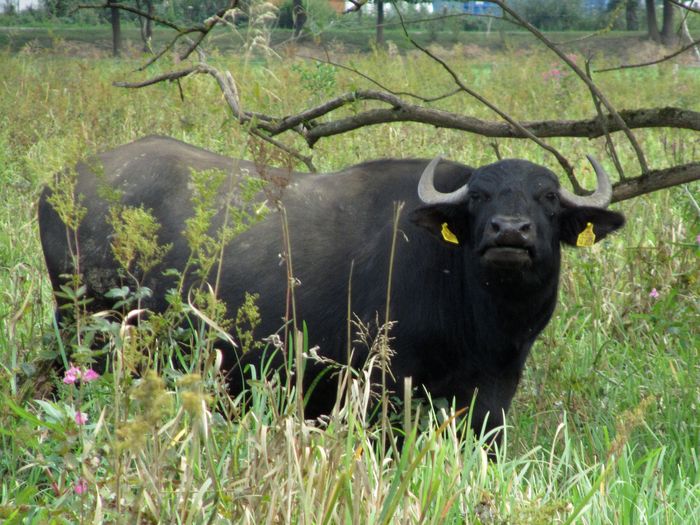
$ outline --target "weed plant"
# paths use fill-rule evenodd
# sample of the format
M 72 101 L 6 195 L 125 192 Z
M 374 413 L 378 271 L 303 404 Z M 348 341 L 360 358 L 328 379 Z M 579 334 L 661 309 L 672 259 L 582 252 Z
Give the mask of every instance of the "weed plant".
M 110 87 L 137 63 L 27 51 L 16 55 L 0 54 L 0 281 L 0 519 L 6 523 L 350 523 L 599 524 L 640 523 L 691 524 L 700 522 L 699 224 L 697 184 L 666 190 L 616 205 L 629 219 L 624 231 L 589 250 L 566 250 L 556 315 L 535 345 L 507 423 L 497 461 L 489 461 L 480 444 L 488 435 L 458 440 L 463 423 L 442 400 L 418 404 L 409 390 L 395 394 L 404 401 L 404 411 L 393 427 L 370 421 L 370 368 L 382 366 L 382 349 L 355 375 L 339 369 L 339 390 L 349 394 L 322 423 L 302 421 L 298 415 L 293 383 L 254 381 L 249 408 L 226 396 L 216 370 L 214 339 L 206 329 L 175 330 L 172 319 L 154 317 L 136 329 L 125 321 L 138 310 L 138 296 L 127 290 L 114 290 L 115 312 L 110 316 L 82 316 L 82 333 L 106 340 L 112 367 L 96 378 L 89 358 L 73 361 L 66 372 L 46 374 L 42 360 L 75 352 L 78 342 L 57 337 L 52 297 L 38 239 L 35 203 L 41 189 L 58 171 L 86 155 L 153 133 L 167 134 L 226 155 L 284 164 L 248 138 L 229 115 L 212 80 L 201 77 L 182 80 L 183 99 L 176 86 L 164 84 L 133 92 Z M 574 119 L 594 115 L 588 94 L 548 56 L 515 50 L 509 55 L 469 56 L 458 46 L 449 51 L 452 64 L 468 84 L 491 97 L 516 117 Z M 317 143 L 314 160 L 321 170 L 333 170 L 361 160 L 380 157 L 432 157 L 439 152 L 474 166 L 495 161 L 497 155 L 526 158 L 556 168 L 544 153 L 525 141 L 487 139 L 451 131 L 406 124 L 368 128 Z M 242 106 L 283 116 L 319 101 L 319 90 L 338 92 L 371 86 L 355 75 L 295 58 L 211 56 L 210 61 L 232 70 L 241 88 Z M 700 111 L 697 71 L 668 65 L 595 77 L 616 104 L 627 107 L 676 105 Z M 396 90 L 433 95 L 450 90 L 450 81 L 437 65 L 416 54 L 391 55 L 378 51 L 351 58 L 354 66 Z M 654 168 L 700 159 L 699 135 L 677 130 L 653 130 L 637 133 Z M 606 158 L 603 139 L 551 140 L 585 173 L 584 153 Z M 207 315 L 237 335 L 254 332 L 256 313 L 253 296 L 235 319 L 224 319 L 214 300 Z M 488 119 L 493 115 L 468 98 L 459 95 L 434 105 Z M 141 244 L 121 244 L 126 267 L 136 268 L 146 252 Z M 150 222 L 144 210 L 119 215 L 125 230 Z M 621 163 L 631 176 L 638 172 L 631 149 L 620 141 Z M 216 239 L 207 239 L 198 258 L 215 265 Z M 383 433 L 403 434 L 403 447 L 383 446 Z M 206 232 L 205 205 L 192 231 Z M 80 303 L 80 282 L 66 289 Z M 185 311 L 189 307 L 173 297 L 173 311 Z M 307 351 L 303 337 L 293 337 L 297 349 Z M 263 344 L 255 337 L 242 338 L 247 345 Z M 348 113 L 371 105 L 361 102 Z

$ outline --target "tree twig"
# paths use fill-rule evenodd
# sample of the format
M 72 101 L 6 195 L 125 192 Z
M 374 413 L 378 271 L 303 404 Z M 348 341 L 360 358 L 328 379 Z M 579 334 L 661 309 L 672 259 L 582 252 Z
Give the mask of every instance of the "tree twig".
M 385 86 L 377 80 L 354 68 L 332 61 L 328 58 L 324 59 L 305 55 L 297 55 L 303 58 L 309 60 L 327 64 L 348 71 L 361 77 L 387 92 L 397 96 L 404 96 L 411 97 L 426 103 L 435 102 L 446 99 L 463 91 L 460 87 L 446 93 L 432 97 L 424 97 L 420 95 L 409 92 L 399 91 L 392 90 Z
M 606 143 L 609 153 L 612 158 L 620 179 L 624 181 L 624 172 L 617 154 L 614 143 L 611 137 L 604 118 L 599 99 L 591 92 L 592 99 L 602 128 L 605 135 Z M 591 79 L 590 60 L 586 60 L 586 74 Z
M 592 80 L 590 80 L 574 61 L 548 39 L 542 33 L 523 18 L 502 0 L 490 0 L 502 8 L 507 13 L 515 19 L 520 21 L 526 29 L 530 32 L 565 62 L 588 87 L 592 93 L 606 108 L 609 113 L 617 122 L 623 132 L 624 132 L 636 153 L 639 164 L 643 173 L 648 171 L 648 166 L 642 149 L 631 130 L 626 125 L 614 107 Z
M 464 84 L 459 76 L 447 63 L 429 50 L 416 42 L 410 35 L 406 27 L 402 24 L 404 34 L 411 44 L 419 50 L 441 65 L 452 78 L 459 88 L 493 111 L 512 126 L 525 136 L 553 155 L 557 160 L 564 170 L 575 192 L 580 194 L 584 192 L 573 172 L 573 168 L 567 159 L 554 148 L 546 143 L 530 132 L 517 121 L 484 97 Z M 399 19 L 403 21 L 402 15 L 398 9 L 396 9 Z
M 175 30 L 177 33 L 164 47 L 144 64 L 137 69 L 137 71 L 143 71 L 149 67 L 163 56 L 170 50 L 173 49 L 178 40 L 187 36 L 193 33 L 197 33 L 197 37 L 193 40 L 188 41 L 188 46 L 183 52 L 179 54 L 177 60 L 180 61 L 187 59 L 195 50 L 197 50 L 204 39 L 218 23 L 219 19 L 225 15 L 228 11 L 235 8 L 238 4 L 238 0 L 229 0 L 226 6 L 222 8 L 202 23 L 194 26 L 187 27 L 183 27 L 166 19 L 139 9 L 127 4 L 118 3 L 90 4 L 78 4 L 75 9 L 97 9 L 114 8 L 126 11 L 147 19 Z
M 595 70 L 596 73 L 601 73 L 626 69 L 645 67 L 658 64 L 669 60 L 699 45 L 700 45 L 700 38 L 684 46 L 678 50 L 661 58 L 655 60 L 633 64 L 623 64 L 623 65 Z
M 682 2 L 675 0 L 667 0 L 671 3 L 676 5 L 676 6 L 686 10 L 687 11 L 695 13 L 700 14 L 700 9 L 693 7 L 690 5 L 683 4 Z

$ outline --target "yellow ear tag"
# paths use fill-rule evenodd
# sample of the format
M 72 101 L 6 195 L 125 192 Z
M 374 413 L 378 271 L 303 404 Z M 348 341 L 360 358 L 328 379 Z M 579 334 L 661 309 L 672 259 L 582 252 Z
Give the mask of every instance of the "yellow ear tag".
M 441 232 L 443 239 L 447 242 L 455 244 L 460 244 L 458 240 L 454 233 L 448 227 L 447 223 L 442 223 L 442 227 Z
M 596 237 L 594 233 L 592 223 L 588 222 L 584 230 L 578 235 L 576 243 L 576 247 L 591 247 L 595 242 Z

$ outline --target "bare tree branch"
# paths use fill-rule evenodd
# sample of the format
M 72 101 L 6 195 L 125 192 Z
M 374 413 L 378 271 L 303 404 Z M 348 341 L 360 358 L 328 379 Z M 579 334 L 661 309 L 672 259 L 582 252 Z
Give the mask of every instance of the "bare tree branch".
M 342 12 L 346 14 L 359 11 L 367 2 L 369 0 L 349 0 L 349 1 L 352 5 Z
M 504 138 L 528 138 L 532 135 L 543 138 L 554 137 L 577 137 L 596 138 L 605 135 L 604 126 L 611 132 L 621 131 L 618 122 L 609 115 L 605 115 L 603 123 L 597 118 L 576 121 L 568 120 L 521 121 L 520 124 L 528 133 L 521 133 L 506 123 L 483 120 L 468 116 L 455 114 L 450 112 L 403 103 L 388 109 L 373 109 L 348 117 L 313 125 L 306 134 L 307 140 L 311 146 L 319 139 L 354 130 L 367 125 L 407 121 L 427 124 L 439 127 L 471 132 L 485 137 Z M 627 126 L 633 129 L 665 127 L 681 128 L 700 131 L 700 113 L 677 108 L 652 108 L 650 109 L 628 110 L 621 111 L 620 115 Z M 365 99 L 364 93 L 355 92 L 355 100 Z M 321 113 L 321 109 L 312 113 L 318 117 Z M 341 103 L 337 97 L 333 102 Z
M 551 137 L 604 137 L 620 175 L 620 180 L 614 187 L 613 201 L 624 200 L 646 193 L 700 179 L 700 163 L 693 163 L 657 170 L 648 170 L 642 154 L 640 162 L 642 175 L 632 178 L 624 178 L 610 134 L 622 131 L 629 136 L 635 149 L 639 147 L 630 130 L 661 127 L 700 131 L 700 112 L 671 107 L 615 111 L 592 80 L 588 63 L 586 74 L 556 46 L 506 7 L 503 2 L 495 0 L 513 19 L 503 18 L 527 28 L 576 72 L 589 87 L 597 115 L 591 119 L 568 120 L 517 121 L 466 85 L 447 63 L 414 41 L 403 24 L 404 33 L 415 47 L 441 65 L 459 87 L 451 92 L 431 98 L 412 93 L 393 91 L 378 81 L 351 67 L 334 63 L 328 57 L 324 62 L 352 72 L 377 86 L 378 90 L 359 90 L 343 94 L 293 115 L 281 116 L 269 115 L 243 109 L 234 77 L 227 71 L 220 71 L 206 63 L 204 55 L 200 55 L 200 63 L 137 82 L 114 82 L 115 87 L 140 88 L 168 81 L 177 82 L 193 74 L 207 74 L 215 79 L 233 115 L 251 134 L 283 150 L 305 164 L 309 170 L 314 171 L 313 159 L 274 138 L 289 131 L 300 135 L 311 148 L 318 140 L 371 125 L 398 122 L 416 122 L 444 128 L 466 131 L 487 137 L 510 138 L 526 138 L 534 141 L 555 155 L 562 165 L 577 192 L 583 191 L 573 175 L 573 171 L 564 157 L 540 139 Z M 407 102 L 407 96 L 426 104 L 460 93 L 468 94 L 498 114 L 503 121 L 489 121 Z M 194 28 L 171 27 L 179 33 L 146 67 L 172 48 L 179 39 L 191 33 L 197 33 L 197 38 L 191 40 L 183 58 L 200 49 L 200 44 L 226 12 L 221 11 Z M 333 113 L 343 108 L 361 103 L 363 108 L 354 107 L 352 115 L 342 112 L 339 117 Z M 232 0 L 229 5 L 235 5 L 237 0 Z
M 683 4 L 682 2 L 675 0 L 669 0 L 669 2 L 689 12 L 700 14 L 700 9 L 693 7 L 690 5 Z
M 126 11 L 147 19 L 175 30 L 178 33 L 162 49 L 143 65 L 138 68 L 137 71 L 142 71 L 146 69 L 166 54 L 169 50 L 173 49 L 178 40 L 185 37 L 190 34 L 197 33 L 196 39 L 188 41 L 188 45 L 186 49 L 178 55 L 178 62 L 187 59 L 200 45 L 210 32 L 227 12 L 237 6 L 239 0 L 229 0 L 228 4 L 202 23 L 191 27 L 182 27 L 166 19 L 139 9 L 127 4 L 114 3 L 94 4 L 80 4 L 75 8 L 80 9 L 97 9 L 114 8 Z
M 434 102 L 443 100 L 463 91 L 460 87 L 443 94 L 432 97 L 425 97 L 410 92 L 396 91 L 389 89 L 377 80 L 354 68 L 338 63 L 334 62 L 329 59 L 321 59 L 314 57 L 302 55 L 297 55 L 305 59 L 327 64 L 350 72 L 357 75 L 374 84 L 381 89 L 391 94 L 399 96 L 405 96 L 417 99 L 423 102 Z
M 606 143 L 606 147 L 609 153 L 612 158 L 620 179 L 624 179 L 624 172 L 617 153 L 614 143 L 607 127 L 601 107 L 600 100 L 592 94 L 592 98 L 596 111 L 598 115 L 598 119 L 605 135 Z M 590 64 L 590 60 L 586 60 L 586 73 L 589 79 L 592 79 Z
M 612 202 L 618 202 L 663 189 L 692 182 L 700 179 L 700 162 L 691 163 L 658 170 L 652 170 L 637 177 L 633 178 L 629 178 L 614 185 L 613 192 Z
M 496 113 L 504 120 L 524 135 L 532 140 L 541 147 L 555 156 L 565 172 L 576 193 L 580 194 L 585 191 L 580 185 L 573 172 L 573 168 L 566 158 L 553 147 L 540 140 L 509 115 L 481 95 L 464 84 L 459 76 L 446 62 L 433 53 L 416 42 L 410 35 L 406 27 L 402 24 L 403 32 L 412 45 L 441 65 L 453 79 L 456 84 L 465 92 Z M 395 9 L 402 23 L 403 18 L 399 10 Z
M 276 146 L 304 163 L 310 171 L 316 171 L 311 158 L 284 144 L 274 139 L 264 131 L 274 130 L 275 128 L 265 123 L 272 119 L 268 116 L 251 112 L 246 112 L 241 109 L 238 91 L 233 78 L 229 72 L 224 73 L 205 63 L 200 63 L 194 66 L 180 70 L 166 73 L 141 82 L 114 82 L 113 86 L 127 88 L 140 88 L 167 81 L 176 81 L 192 74 L 207 74 L 215 78 L 234 117 L 242 124 L 248 124 L 248 132 Z
M 178 71 L 172 71 L 138 82 L 133 82 L 115 81 L 112 85 L 116 87 L 129 88 L 141 88 L 157 84 L 158 83 L 168 81 L 172 81 L 180 79 L 198 71 L 198 64 Z
M 627 69 L 644 67 L 658 64 L 669 60 L 700 44 L 700 39 L 698 39 L 670 54 L 666 55 L 659 59 L 635 64 L 625 64 L 618 66 L 600 69 L 594 71 L 600 73 Z
M 487 121 L 473 117 L 408 103 L 393 94 L 371 90 L 359 90 L 341 95 L 295 115 L 282 117 L 242 111 L 234 103 L 236 118 L 243 123 L 255 119 L 260 128 L 274 136 L 303 126 L 305 139 L 311 147 L 320 139 L 354 130 L 369 125 L 399 122 L 414 122 L 474 133 L 485 137 L 502 138 L 528 138 L 530 134 L 541 138 L 558 137 L 582 137 L 591 139 L 604 136 L 606 128 L 609 132 L 621 131 L 618 122 L 609 115 L 581 120 L 555 120 L 521 121 L 520 125 L 529 133 L 521 133 L 507 123 L 496 121 Z M 664 127 L 700 131 L 700 112 L 671 107 L 661 108 L 647 108 L 620 111 L 620 115 L 627 127 L 633 129 L 656 128 Z M 126 88 L 141 88 L 165 81 L 177 80 L 194 73 L 208 73 L 216 77 L 222 73 L 209 73 L 215 68 L 202 64 L 164 74 L 139 82 L 114 82 L 114 86 Z M 347 105 L 370 100 L 384 102 L 392 107 L 369 109 L 350 116 L 319 123 L 313 121 Z M 230 96 L 225 94 L 230 107 Z
M 504 2 L 501 0 L 489 0 L 501 7 L 503 11 L 522 23 L 525 28 L 542 42 L 547 47 L 560 57 L 581 79 L 588 87 L 594 97 L 597 97 L 616 121 L 628 139 L 636 153 L 642 172 L 646 172 L 649 169 L 642 149 L 631 130 L 627 127 L 615 108 L 591 79 L 589 79 L 576 63 L 548 39 L 536 28 L 524 19 Z

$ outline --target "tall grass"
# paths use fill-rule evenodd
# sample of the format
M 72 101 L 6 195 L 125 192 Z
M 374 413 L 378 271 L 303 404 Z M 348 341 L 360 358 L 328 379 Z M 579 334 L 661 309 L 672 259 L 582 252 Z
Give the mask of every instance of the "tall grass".
M 99 325 L 116 350 L 113 371 L 78 387 L 53 376 L 47 389 L 39 372 L 41 358 L 57 351 L 52 298 L 39 246 L 34 205 L 41 187 L 54 173 L 87 154 L 152 133 L 166 134 L 225 154 L 255 158 L 261 154 L 231 119 L 213 82 L 203 77 L 183 81 L 184 101 L 172 84 L 128 92 L 109 86 L 137 64 L 131 62 L 28 53 L 0 56 L 0 181 L 0 441 L 0 519 L 10 523 L 142 522 L 213 523 L 697 523 L 700 519 L 700 369 L 698 324 L 698 215 L 691 198 L 699 199 L 697 185 L 660 192 L 618 205 L 629 219 L 624 231 L 590 250 L 568 250 L 564 257 L 560 303 L 554 318 L 536 344 L 508 419 L 498 460 L 491 463 L 475 441 L 458 439 L 461 423 L 441 400 L 421 405 L 409 400 L 400 428 L 406 435 L 401 450 L 382 446 L 382 426 L 369 422 L 368 369 L 342 387 L 351 394 L 321 426 L 300 420 L 289 397 L 274 383 L 257 381 L 249 408 L 227 398 L 216 375 L 181 358 L 174 338 L 150 349 L 162 357 L 158 371 L 134 378 L 122 351 L 134 337 L 118 320 Z M 516 68 L 511 55 L 463 58 L 460 47 L 450 51 L 452 63 L 472 86 L 495 99 L 513 115 L 526 118 L 582 117 L 594 114 L 586 92 L 572 78 L 544 78 L 554 65 L 550 57 L 518 52 Z M 495 161 L 493 140 L 410 124 L 369 128 L 318 143 L 315 164 L 328 171 L 368 158 L 446 155 L 473 165 Z M 365 86 L 360 78 L 301 60 L 211 58 L 235 73 L 245 106 L 284 116 L 334 93 Z M 697 72 L 668 65 L 638 72 L 613 73 L 596 78 L 617 104 L 627 106 L 677 105 L 699 110 Z M 377 53 L 352 57 L 354 65 L 395 89 L 434 94 L 449 90 L 449 81 L 436 65 L 419 56 Z M 698 135 L 669 129 L 639 133 L 654 168 L 699 159 Z M 553 140 L 584 171 L 584 152 L 605 158 L 603 140 Z M 501 154 L 556 166 L 541 151 L 523 141 L 497 140 Z M 441 102 L 439 106 L 491 119 L 486 110 L 464 97 Z M 620 158 L 630 174 L 636 174 L 633 153 L 623 143 Z M 193 348 L 205 352 L 207 339 L 193 337 Z

